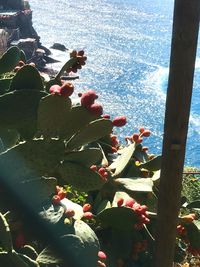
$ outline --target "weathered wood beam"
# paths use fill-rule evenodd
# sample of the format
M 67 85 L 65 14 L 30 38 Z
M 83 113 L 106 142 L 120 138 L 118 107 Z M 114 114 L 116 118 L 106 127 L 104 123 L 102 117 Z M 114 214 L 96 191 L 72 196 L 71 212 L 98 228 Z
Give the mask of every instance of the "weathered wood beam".
M 193 82 L 195 62 L 198 36 L 200 12 L 200 0 L 175 0 L 174 9 L 173 29 L 172 38 L 169 77 L 167 95 L 165 116 L 163 145 L 161 174 L 158 205 L 158 215 L 156 239 L 155 260 L 155 267 L 172 267 L 174 255 L 177 219 L 180 207 L 180 200 L 182 184 L 182 176 L 184 164 L 186 143 L 190 110 Z

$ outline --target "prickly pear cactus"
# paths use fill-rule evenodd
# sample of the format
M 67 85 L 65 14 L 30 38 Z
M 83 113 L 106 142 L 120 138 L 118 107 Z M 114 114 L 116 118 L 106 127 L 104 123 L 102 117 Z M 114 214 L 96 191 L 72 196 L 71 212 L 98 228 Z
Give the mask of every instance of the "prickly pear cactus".
M 24 90 L 22 89 L 29 90 L 37 90 L 42 91 L 44 90 L 43 85 L 43 83 L 40 75 L 37 69 L 34 67 L 30 65 L 23 65 L 25 66 L 21 67 L 13 78 L 9 89 L 10 91 L 19 90 Z
M 2 57 L 0 59 L 0 74 L 1 74 L 12 71 L 14 68 L 18 63 L 21 57 L 21 53 L 18 47 L 14 46 L 10 48 L 2 55 Z
M 59 137 L 63 139 L 64 139 L 65 133 L 65 129 L 67 124 L 66 120 L 69 115 L 71 107 L 71 102 L 70 98 L 65 98 L 59 95 L 53 94 L 45 97 L 41 99 L 38 110 L 38 134 L 43 136 L 45 138 Z
M 47 175 L 51 173 L 55 168 L 62 158 L 64 151 L 64 144 L 57 140 L 50 140 L 48 143 L 43 140 L 32 140 L 30 141 L 21 143 L 8 150 L 0 155 L 0 159 L 1 173 L 11 182 L 17 183 L 17 182 L 39 177 L 43 175 Z
M 44 92 L 33 90 L 19 90 L 17 91 L 10 92 L 0 96 L 0 115 L 1 127 L 7 129 L 15 129 L 24 136 L 28 136 L 33 137 L 36 131 L 37 111 L 40 99 L 47 94 Z
M 57 172 L 58 171 L 60 175 L 62 180 L 66 183 L 72 185 L 76 188 L 81 191 L 85 191 L 85 192 L 99 189 L 104 185 L 105 181 L 98 173 L 91 170 L 89 168 L 74 162 L 64 161 L 58 168 Z
M 113 127 L 111 121 L 106 119 L 100 119 L 93 121 L 90 123 L 84 128 L 70 139 L 67 144 L 67 149 L 72 149 L 80 147 L 88 143 L 94 142 L 95 141 L 111 133 Z
M 72 151 L 64 155 L 64 160 L 67 161 L 78 163 L 82 165 L 88 166 L 89 167 L 94 164 L 101 161 L 102 157 L 102 152 L 100 149 L 96 148 L 89 148 L 91 149 L 86 149 L 79 151 Z

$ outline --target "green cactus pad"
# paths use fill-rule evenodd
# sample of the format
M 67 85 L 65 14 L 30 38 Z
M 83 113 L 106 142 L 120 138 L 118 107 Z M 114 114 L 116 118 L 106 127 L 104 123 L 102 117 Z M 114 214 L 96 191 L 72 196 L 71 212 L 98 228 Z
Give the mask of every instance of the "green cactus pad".
M 69 114 L 71 107 L 71 102 L 70 98 L 65 98 L 59 95 L 53 94 L 45 97 L 41 99 L 38 110 L 38 133 L 42 135 L 46 138 L 47 137 L 62 137 L 65 135 L 66 119 L 69 115 Z
M 84 245 L 84 250 L 82 251 L 83 255 L 81 259 L 80 260 L 81 266 L 92 266 L 90 267 L 96 266 L 95 264 L 97 263 L 98 257 L 98 252 L 100 249 L 99 242 L 97 237 L 94 231 L 84 222 L 80 220 L 76 220 L 78 221 L 75 221 L 74 226 L 76 236 L 80 237 Z
M 56 265 L 62 263 L 63 263 L 63 261 L 62 257 L 61 257 L 54 253 L 53 249 L 51 247 L 48 247 L 44 248 L 38 256 L 36 260 L 39 264 L 47 266 L 45 265 Z
M 56 166 L 60 161 L 62 157 L 64 150 L 64 144 L 57 140 L 53 140 L 46 142 L 43 140 L 33 140 L 26 142 L 22 143 L 4 152 L 0 156 L 0 167 L 2 175 L 8 179 L 13 183 L 25 181 L 25 180 L 39 177 L 45 175 L 50 175 L 54 170 Z
M 121 189 L 134 192 L 152 192 L 153 190 L 153 182 L 151 178 L 119 178 L 114 180 L 114 183 Z
M 6 150 L 14 146 L 15 146 L 18 141 L 20 137 L 18 132 L 16 130 L 12 129 L 4 129 L 0 128 L 0 137 L 3 143 L 4 149 L 5 150 Z
M 102 201 L 99 205 L 97 209 L 97 213 L 99 213 L 103 211 L 104 209 L 111 208 L 111 202 L 105 199 L 106 200 L 102 200 Z
M 191 247 L 193 247 L 195 249 L 199 249 L 200 247 L 200 225 L 198 221 L 194 221 L 193 223 L 186 223 L 182 225 L 186 228 L 187 233 L 187 237 L 190 243 Z
M 112 131 L 113 126 L 111 121 L 106 119 L 99 119 L 94 121 L 93 121 L 90 123 L 79 132 L 72 137 L 67 144 L 67 148 L 70 149 L 72 149 L 77 148 L 81 146 L 95 141 L 111 133 Z
M 78 190 L 87 192 L 88 191 L 97 190 L 101 188 L 104 184 L 105 182 L 102 178 L 97 172 L 93 171 L 86 167 L 77 163 L 67 162 L 69 161 L 65 161 L 59 166 L 58 170 L 64 183 L 70 184 L 71 185 L 78 189 Z
M 92 121 L 97 119 L 97 116 L 92 115 L 85 107 L 78 105 L 80 106 L 73 106 L 68 117 L 66 117 L 65 132 L 65 138 L 66 140 L 73 136 L 74 134 L 78 132 Z
M 65 153 L 64 160 L 67 161 L 83 164 L 81 165 L 84 165 L 89 167 L 92 165 L 100 161 L 101 161 L 102 157 L 102 152 L 100 149 L 94 148 L 89 148 L 91 149 L 86 149 L 79 151 L 73 151 L 66 154 Z
M 61 79 L 60 78 L 64 73 L 65 71 L 71 67 L 73 67 L 78 61 L 78 59 L 76 58 L 70 58 L 63 66 L 57 75 L 56 74 L 55 80 Z
M 161 156 L 157 156 L 155 157 L 151 160 L 146 162 L 146 163 L 141 164 L 140 167 L 146 169 L 150 171 L 156 171 L 161 169 L 161 161 L 162 157 Z
M 22 89 L 29 90 L 36 90 L 43 91 L 43 84 L 42 79 L 37 69 L 34 67 L 30 65 L 25 65 L 19 69 L 15 76 L 14 76 L 10 85 L 10 91 L 19 90 L 24 90 Z
M 113 207 L 104 210 L 97 215 L 97 218 L 103 227 L 110 227 L 121 230 L 126 229 L 133 229 L 134 224 L 137 223 L 137 216 L 131 208 L 125 207 Z
M 129 162 L 131 158 L 132 157 L 136 147 L 135 144 L 136 143 L 133 143 L 123 149 L 122 154 L 118 156 L 118 157 L 109 167 L 110 170 L 115 169 L 113 176 L 114 177 L 115 177 L 121 174 Z
M 50 198 L 55 192 L 55 190 L 57 182 L 55 178 L 49 178 L 41 177 L 39 178 L 28 180 L 23 181 L 25 182 L 20 183 L 20 190 L 24 196 L 25 199 L 29 199 L 28 200 L 31 206 L 36 207 L 44 205 L 49 202 Z
M 39 265 L 37 263 L 26 256 L 15 252 L 12 253 L 0 252 L 0 262 L 2 267 L 39 267 Z
M 1 96 L 0 97 L 0 116 L 1 126 L 2 128 L 15 129 L 21 129 L 25 128 L 27 132 L 29 131 L 29 127 L 32 128 L 32 124 L 33 126 L 35 121 L 36 123 L 37 115 L 37 111 L 40 99 L 47 94 L 45 93 L 40 91 L 30 90 L 31 91 L 25 90 L 21 90 L 19 91 L 15 91 L 7 93 Z
M 9 90 L 10 84 L 12 80 L 12 78 L 6 78 L 4 79 L 0 79 L 0 95 L 4 94 L 5 93 Z
M 0 59 L 0 74 L 12 71 L 14 68 L 18 63 L 20 59 L 20 51 L 18 47 L 14 46 L 12 47 L 11 47 L 4 53 Z
M 43 209 L 39 214 L 39 215 L 47 224 L 48 225 L 54 225 L 54 226 L 60 221 L 63 216 L 64 212 L 64 208 L 60 206 L 55 206 L 51 205 L 51 206 L 47 208 L 43 208 Z
M 3 247 L 7 252 L 11 252 L 13 249 L 12 239 L 9 226 L 6 220 L 5 215 L 4 217 L 2 213 L 0 213 L 0 242 Z

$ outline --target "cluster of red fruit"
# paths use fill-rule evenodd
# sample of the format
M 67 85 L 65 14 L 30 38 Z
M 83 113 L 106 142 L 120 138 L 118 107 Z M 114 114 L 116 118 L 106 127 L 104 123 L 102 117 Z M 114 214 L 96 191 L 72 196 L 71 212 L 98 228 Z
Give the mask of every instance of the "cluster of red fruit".
M 18 72 L 22 67 L 26 65 L 27 64 L 23 61 L 21 59 L 18 63 L 18 65 L 14 68 L 14 72 Z M 29 65 L 35 67 L 36 66 L 35 63 L 31 62 L 27 65 Z
M 65 198 L 66 196 L 66 191 L 63 187 L 57 186 L 56 187 L 56 193 L 53 197 L 52 200 L 53 204 L 59 204 L 61 200 Z
M 107 258 L 106 254 L 102 251 L 99 251 L 98 254 L 98 258 L 97 267 L 106 267 L 106 263 L 105 262 Z
M 106 183 L 107 180 L 108 174 L 107 170 L 103 167 L 101 167 L 98 169 L 97 165 L 93 165 L 89 167 L 91 168 L 90 169 L 99 173 L 99 174 Z
M 87 203 L 83 205 L 83 211 L 84 213 L 82 219 L 90 220 L 94 218 L 94 216 L 92 212 L 91 213 L 92 207 L 89 203 Z
M 77 58 L 77 61 L 75 65 L 74 63 L 74 65 L 65 71 L 68 73 L 72 72 L 76 73 L 78 69 L 81 69 L 83 65 L 87 64 L 84 62 L 88 59 L 86 58 L 88 57 L 84 56 L 84 51 L 82 50 L 78 51 L 74 50 L 70 53 L 70 58 Z
M 98 97 L 98 96 L 94 90 L 91 89 L 84 93 L 79 93 L 78 95 L 80 98 L 80 102 L 82 106 L 86 108 L 89 112 L 96 116 L 101 116 L 103 113 L 103 108 L 101 104 L 97 103 L 95 103 L 95 101 Z
M 139 133 L 133 133 L 133 135 L 131 136 L 126 136 L 125 138 L 127 142 L 128 140 L 132 142 L 135 142 L 136 144 L 140 144 L 143 140 L 142 136 L 143 137 L 149 137 L 151 133 L 151 132 L 143 127 L 142 127 L 139 129 Z M 143 150 L 146 151 L 149 149 L 145 147 L 144 148 L 143 146 Z
M 85 93 L 79 93 L 78 95 L 80 98 L 81 106 L 85 107 L 89 112 L 96 116 L 101 116 L 103 113 L 103 108 L 101 104 L 97 103 L 95 103 L 95 101 L 98 97 L 98 96 L 94 90 L 90 89 Z
M 133 198 L 129 198 L 125 200 L 123 198 L 119 198 L 121 199 L 118 199 L 117 204 L 118 207 L 122 207 L 123 206 L 131 208 L 134 212 L 135 213 L 137 214 L 138 222 L 134 224 L 134 229 L 137 230 L 141 230 L 143 228 L 144 224 L 148 224 L 150 221 L 148 217 L 147 211 L 148 207 L 145 205 L 141 205 L 134 200 Z
M 68 82 L 64 82 L 61 86 L 57 84 L 51 86 L 49 90 L 50 93 L 53 94 L 60 95 L 64 97 L 68 97 L 72 95 L 74 91 L 74 85 L 72 83 Z

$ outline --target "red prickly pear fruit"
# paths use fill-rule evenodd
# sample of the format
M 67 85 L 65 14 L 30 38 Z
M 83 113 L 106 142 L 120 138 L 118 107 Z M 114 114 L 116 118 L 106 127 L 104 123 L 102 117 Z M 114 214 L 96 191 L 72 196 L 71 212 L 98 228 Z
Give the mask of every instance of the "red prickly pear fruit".
M 98 104 L 99 103 L 96 103 L 92 104 L 92 105 L 88 107 L 89 112 L 96 116 L 101 116 L 103 112 L 103 108 L 102 105 Z
M 117 148 L 115 147 L 111 147 L 111 149 L 112 153 L 116 153 L 117 152 Z
M 98 254 L 99 259 L 102 260 L 106 260 L 107 256 L 103 251 L 99 251 Z
M 142 134 L 142 136 L 147 137 L 149 137 L 151 133 L 149 130 L 145 130 Z
M 63 189 L 61 189 L 57 194 L 60 198 L 60 200 L 64 199 L 66 196 L 66 191 Z
M 83 212 L 89 212 L 91 210 L 92 206 L 88 203 L 87 203 L 83 205 Z
M 61 95 L 65 97 L 68 97 L 72 95 L 74 91 L 74 86 L 73 84 L 69 82 L 65 82 L 61 87 L 60 92 Z
M 139 138 L 139 134 L 138 133 L 134 133 L 132 136 L 132 140 L 135 142 L 137 142 Z
M 55 204 L 59 204 L 61 199 L 60 198 L 58 195 L 54 195 L 52 199 L 52 203 Z
M 123 198 L 119 198 L 117 202 L 117 206 L 120 207 L 123 205 L 124 201 L 124 199 Z
M 98 170 L 98 172 L 101 176 L 102 175 L 106 172 L 106 169 L 102 167 Z
M 142 133 L 146 130 L 144 129 L 146 128 L 142 127 L 140 129 L 139 127 L 139 132 Z
M 126 117 L 124 116 L 119 116 L 115 117 L 115 118 L 112 122 L 113 125 L 117 127 L 121 127 L 125 125 L 127 122 Z
M 109 114 L 105 114 L 101 116 L 105 119 L 110 119 L 110 115 Z
M 21 66 L 17 66 L 14 68 L 14 72 L 18 72 L 21 68 Z
M 19 66 L 21 67 L 25 65 L 24 61 L 20 60 L 18 63 L 18 67 Z
M 23 233 L 21 232 L 19 233 L 18 233 L 15 240 L 15 244 L 16 248 L 20 248 L 24 246 L 25 244 L 25 237 Z
M 143 140 L 140 136 L 137 141 L 134 141 L 138 144 L 142 143 Z
M 83 56 L 84 54 L 84 50 L 79 50 L 81 51 L 78 51 L 77 55 L 78 53 L 78 56 Z
M 72 209 L 68 209 L 65 211 L 65 215 L 69 218 L 73 217 L 75 215 L 75 211 Z
M 96 171 L 97 171 L 97 166 L 95 165 L 91 165 L 90 168 L 91 170 Z
M 49 90 L 50 93 L 53 94 L 59 94 L 60 96 L 61 86 L 56 84 L 54 85 L 52 85 Z
M 80 102 L 81 102 L 81 105 L 87 108 L 89 108 L 93 103 L 94 105 L 94 102 L 97 97 L 96 93 L 94 92 L 96 91 L 90 90 L 87 92 L 82 94 Z
M 36 64 L 34 62 L 30 62 L 29 65 L 29 66 L 36 67 Z
M 83 217 L 83 219 L 92 219 L 94 217 L 92 213 L 88 211 L 89 212 L 84 212 Z
M 125 200 L 125 206 L 128 207 L 132 208 L 135 203 L 135 200 L 132 198 L 127 198 L 129 199 Z
M 106 264 L 103 262 L 99 260 L 97 262 L 97 267 L 106 267 Z

